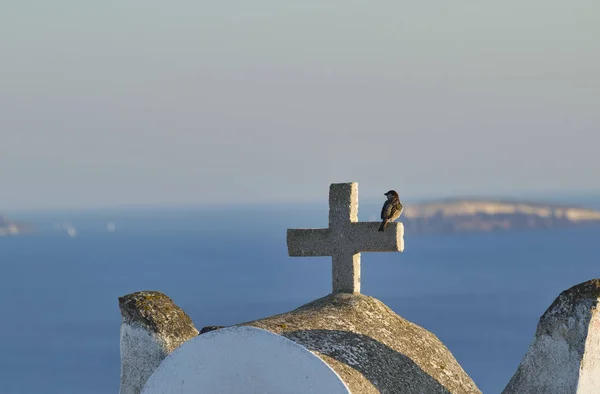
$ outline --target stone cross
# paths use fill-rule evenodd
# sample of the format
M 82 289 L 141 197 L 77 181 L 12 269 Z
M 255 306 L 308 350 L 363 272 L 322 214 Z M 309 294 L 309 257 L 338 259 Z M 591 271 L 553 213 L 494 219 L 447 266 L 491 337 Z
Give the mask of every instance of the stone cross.
M 358 222 L 358 186 L 356 182 L 349 183 L 331 184 L 329 192 L 329 227 L 324 229 L 287 229 L 287 243 L 289 255 L 293 257 L 312 256 L 332 256 L 332 275 L 333 293 L 360 293 L 360 252 L 400 252 L 404 251 L 403 224 L 396 222 L 389 223 L 384 232 L 378 232 L 380 222 Z

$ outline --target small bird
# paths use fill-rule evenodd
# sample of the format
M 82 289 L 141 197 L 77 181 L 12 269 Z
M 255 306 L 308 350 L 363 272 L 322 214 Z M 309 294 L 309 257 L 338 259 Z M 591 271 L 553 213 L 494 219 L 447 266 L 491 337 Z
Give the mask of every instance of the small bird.
M 379 231 L 383 232 L 386 228 L 389 222 L 398 219 L 403 211 L 404 207 L 402 203 L 400 202 L 398 192 L 391 190 L 384 194 L 387 198 L 382 208 L 381 215 L 382 222 L 378 230 Z

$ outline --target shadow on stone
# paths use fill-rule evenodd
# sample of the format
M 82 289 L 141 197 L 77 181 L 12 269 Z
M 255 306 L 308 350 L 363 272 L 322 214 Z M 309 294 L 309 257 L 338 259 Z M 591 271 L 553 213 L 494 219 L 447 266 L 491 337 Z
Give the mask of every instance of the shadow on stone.
M 460 366 L 451 353 L 434 334 L 417 325 L 402 318 L 379 300 L 360 294 L 337 293 L 328 295 L 288 312 L 241 324 L 262 328 L 290 339 L 312 351 L 337 372 L 351 392 L 365 394 L 394 393 L 434 393 L 481 394 L 480 390 Z
M 205 333 L 217 330 L 226 327 L 224 326 L 205 326 L 200 330 L 199 335 L 205 334 Z
M 362 374 L 373 386 L 382 393 L 449 393 L 451 392 L 419 367 L 413 360 L 368 336 L 340 330 L 310 330 L 288 331 L 281 335 L 300 344 L 312 351 L 318 352 L 348 366 Z

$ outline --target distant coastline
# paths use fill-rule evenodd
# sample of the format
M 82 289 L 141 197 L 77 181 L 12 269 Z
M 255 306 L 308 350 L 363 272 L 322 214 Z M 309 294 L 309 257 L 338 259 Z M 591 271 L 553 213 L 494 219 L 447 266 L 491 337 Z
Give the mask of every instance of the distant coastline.
M 561 228 L 590 225 L 600 226 L 600 209 L 594 209 L 574 204 L 528 201 L 505 198 L 449 198 L 412 202 L 406 200 L 404 212 L 398 220 L 404 224 L 407 234 L 454 234 L 480 232 L 493 232 L 523 229 Z M 227 207 L 226 203 L 218 206 L 165 207 L 150 209 L 146 207 L 112 208 L 105 212 L 101 210 L 81 210 L 81 215 L 89 215 L 99 220 L 105 220 L 106 230 L 110 232 L 115 231 L 113 220 L 120 217 L 157 218 L 173 210 L 190 209 L 214 210 L 218 212 Z M 38 230 L 26 221 L 37 222 L 37 215 L 30 213 L 26 215 L 20 215 L 29 220 L 16 221 L 0 215 L 0 237 L 28 234 Z M 70 236 L 76 236 L 76 229 L 63 221 L 66 216 L 73 215 L 72 211 L 67 213 L 60 211 L 44 214 L 46 218 L 55 217 L 55 229 L 66 229 Z M 362 220 L 378 221 L 382 202 L 368 200 L 361 204 L 363 211 L 371 212 L 371 216 Z M 589 204 L 600 208 L 600 197 L 597 204 L 596 199 L 590 199 Z M 247 209 L 252 209 L 253 205 L 249 205 Z
M 11 236 L 20 235 L 33 232 L 33 227 L 24 223 L 11 221 L 4 217 L 0 215 L 0 236 Z
M 600 211 L 583 207 L 557 204 L 550 204 L 504 200 L 468 199 L 441 199 L 407 206 L 400 220 L 409 232 L 422 234 L 445 233 L 488 232 L 516 229 L 531 229 L 565 227 L 577 226 L 593 224 L 600 224 Z

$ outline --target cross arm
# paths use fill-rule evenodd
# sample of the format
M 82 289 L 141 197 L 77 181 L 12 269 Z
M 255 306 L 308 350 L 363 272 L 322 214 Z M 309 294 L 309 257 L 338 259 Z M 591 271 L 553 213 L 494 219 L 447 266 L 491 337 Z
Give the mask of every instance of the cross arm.
M 288 254 L 293 257 L 308 256 L 332 256 L 332 249 L 329 234 L 329 229 L 287 229 L 287 238 Z
M 381 223 L 379 222 L 357 222 L 350 225 L 350 237 L 355 248 L 355 252 L 402 252 L 404 249 L 404 225 L 400 222 L 390 222 L 384 232 L 379 232 L 378 229 Z

